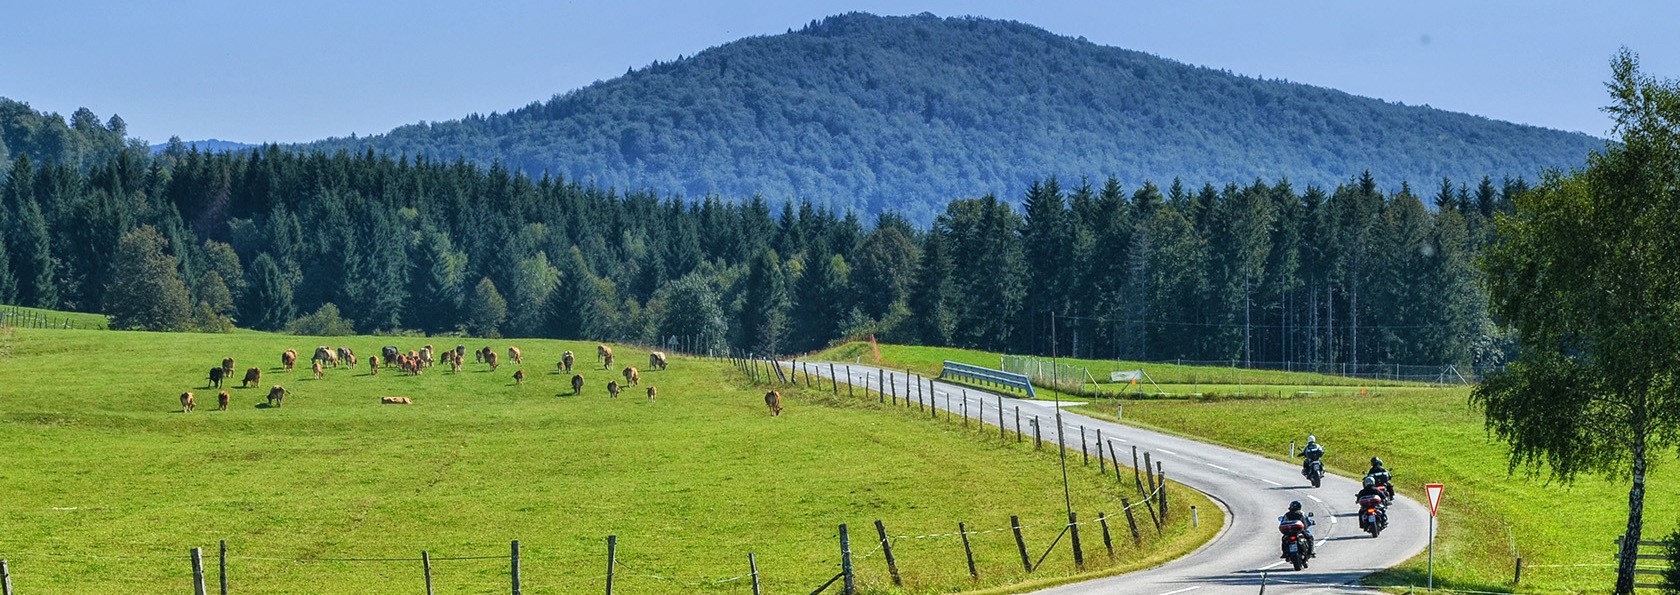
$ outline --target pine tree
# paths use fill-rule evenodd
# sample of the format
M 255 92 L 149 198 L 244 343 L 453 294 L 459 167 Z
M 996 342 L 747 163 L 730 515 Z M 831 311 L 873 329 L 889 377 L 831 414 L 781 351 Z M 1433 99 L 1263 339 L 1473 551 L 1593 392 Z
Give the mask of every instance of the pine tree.
M 295 312 L 291 281 L 273 257 L 266 251 L 256 257 L 247 271 L 247 288 L 238 319 L 245 325 L 258 330 L 275 331 L 283 328 L 294 318 Z
M 460 324 L 466 275 L 467 255 L 456 251 L 449 235 L 444 231 L 429 230 L 421 232 L 410 259 L 413 269 L 410 294 L 419 307 L 411 309 L 405 324 L 433 333 L 451 330 Z
M 33 197 L 23 199 L 13 220 L 13 228 L 10 234 L 15 250 L 12 256 L 14 264 L 13 270 L 18 282 L 18 299 L 23 305 L 44 308 L 53 308 L 59 305 L 57 286 L 55 282 L 57 263 L 51 249 L 52 239 L 40 207 Z
M 177 259 L 164 251 L 165 239 L 152 226 L 143 226 L 122 235 L 111 263 L 113 271 L 105 295 L 104 313 L 111 316 L 111 328 L 162 331 L 177 331 L 191 328 L 192 320 L 187 291 L 177 272 Z
M 846 314 L 845 301 L 847 282 L 847 267 L 842 257 L 824 252 L 816 252 L 809 257 L 811 261 L 797 283 L 792 318 L 793 326 L 790 347 L 796 350 L 812 350 L 823 346 L 838 336 L 842 320 Z
M 467 307 L 467 320 L 469 332 L 475 336 L 491 338 L 500 337 L 500 328 L 507 316 L 507 303 L 492 281 L 485 276 L 476 286 L 473 296 Z
M 788 292 L 786 278 L 780 259 L 774 251 L 766 250 L 754 257 L 749 266 L 746 282 L 743 310 L 741 315 L 742 345 L 755 353 L 769 355 L 781 354 L 786 345 L 789 326 L 788 312 L 791 300 Z
M 952 345 L 958 315 L 956 307 L 956 288 L 953 276 L 955 267 L 946 240 L 942 234 L 930 233 L 925 243 L 910 290 L 909 304 L 912 320 L 916 321 L 916 332 L 912 340 L 931 345 Z

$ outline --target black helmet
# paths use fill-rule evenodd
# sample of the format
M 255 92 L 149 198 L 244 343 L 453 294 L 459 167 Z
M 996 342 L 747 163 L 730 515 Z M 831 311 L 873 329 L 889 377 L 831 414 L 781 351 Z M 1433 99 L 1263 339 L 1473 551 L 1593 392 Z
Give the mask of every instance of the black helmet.
M 1381 467 L 1383 464 L 1380 458 L 1373 456 L 1370 460 L 1371 465 L 1374 467 Z
M 1292 501 L 1289 506 L 1289 510 L 1292 512 L 1300 511 L 1302 507 L 1301 503 L 1297 500 L 1298 501 Z
M 1366 488 L 1371 488 L 1375 486 L 1375 479 L 1370 476 L 1366 476 L 1363 480 L 1362 484 Z

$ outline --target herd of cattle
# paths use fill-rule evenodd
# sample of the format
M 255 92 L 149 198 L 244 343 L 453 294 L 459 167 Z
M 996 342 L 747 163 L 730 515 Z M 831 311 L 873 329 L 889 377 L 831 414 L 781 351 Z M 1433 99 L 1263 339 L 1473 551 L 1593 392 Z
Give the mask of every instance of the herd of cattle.
M 379 355 L 370 355 L 366 361 L 370 375 L 377 375 L 382 367 L 394 368 L 408 375 L 418 375 L 438 362 L 448 365 L 452 372 L 458 373 L 462 368 L 467 350 L 465 344 L 437 352 L 431 344 L 420 349 L 403 352 L 394 346 L 384 346 Z M 326 369 L 342 366 L 354 369 L 360 360 L 351 348 L 319 346 L 310 360 L 311 371 L 317 380 L 324 379 Z M 227 357 L 208 371 L 209 387 L 221 389 L 224 382 L 232 382 L 235 366 L 235 358 Z M 571 374 L 570 383 L 574 395 L 581 395 L 585 377 L 572 371 L 576 360 L 573 351 L 565 351 L 555 366 L 560 374 Z M 640 385 L 640 371 L 631 365 L 622 369 L 623 385 L 616 380 L 609 381 L 606 387 L 610 398 L 616 398 L 624 388 Z M 490 371 L 495 371 L 501 362 L 498 352 L 487 346 L 474 352 L 475 362 L 489 365 Z M 267 395 L 267 406 L 278 408 L 290 391 L 278 384 L 272 386 Z M 251 366 L 244 371 L 241 389 L 261 384 L 262 369 Z M 599 343 L 596 355 L 606 371 L 612 369 L 614 362 L 612 347 Z M 649 369 L 665 370 L 669 364 L 665 353 L 655 350 L 649 354 Z M 780 393 L 771 391 L 765 395 L 765 403 L 773 415 L 779 415 L 782 409 Z M 298 363 L 299 353 L 289 348 L 281 356 L 282 369 L 292 371 Z M 184 392 L 179 396 L 183 412 L 192 412 L 196 406 L 194 393 Z M 507 360 L 515 364 L 523 364 L 524 354 L 518 347 L 510 346 L 507 350 Z M 218 392 L 218 410 L 227 410 L 232 396 L 226 389 Z M 409 397 L 381 397 L 382 404 L 413 404 Z M 526 376 L 522 368 L 512 374 L 516 385 L 522 385 Z M 657 388 L 651 385 L 645 388 L 649 401 L 656 399 Z

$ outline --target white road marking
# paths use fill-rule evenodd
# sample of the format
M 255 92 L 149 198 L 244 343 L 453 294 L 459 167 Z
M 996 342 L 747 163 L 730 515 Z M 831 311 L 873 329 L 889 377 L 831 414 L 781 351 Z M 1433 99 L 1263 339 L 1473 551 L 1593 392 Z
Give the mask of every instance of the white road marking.
M 1331 515 L 1330 520 L 1332 524 L 1334 524 L 1338 523 L 1338 521 L 1337 517 Z
M 1266 483 L 1276 486 L 1281 486 L 1282 484 L 1278 482 L 1274 481 L 1268 479 L 1260 478 L 1260 480 Z
M 1289 562 L 1286 560 L 1280 560 L 1269 565 L 1258 568 L 1257 570 L 1267 570 L 1283 565 Z
M 1324 503 L 1322 502 L 1324 501 L 1317 497 L 1312 495 L 1308 495 L 1307 497 L 1312 500 L 1318 503 Z
M 1178 453 L 1171 451 L 1163 449 L 1155 449 L 1161 453 L 1171 455 L 1178 456 Z
M 1194 586 L 1172 591 L 1161 594 L 1162 595 L 1175 595 L 1179 593 L 1182 593 L 1201 588 L 1200 586 Z
M 1210 463 L 1207 463 L 1208 466 L 1224 471 L 1230 472 L 1230 469 L 1222 466 Z

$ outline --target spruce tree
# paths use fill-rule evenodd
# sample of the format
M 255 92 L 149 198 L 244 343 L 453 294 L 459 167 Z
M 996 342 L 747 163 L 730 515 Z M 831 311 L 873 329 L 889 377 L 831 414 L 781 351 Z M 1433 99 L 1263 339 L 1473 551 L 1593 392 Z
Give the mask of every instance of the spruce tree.
M 296 311 L 293 299 L 292 283 L 275 258 L 264 251 L 256 257 L 247 271 L 247 287 L 239 317 L 242 324 L 254 329 L 270 331 L 281 330 L 294 316 Z
M 778 355 L 786 348 L 789 329 L 788 313 L 790 298 L 781 260 L 774 251 L 764 250 L 753 258 L 749 267 L 746 281 L 744 302 L 741 320 L 744 345 L 754 352 L 763 355 Z
M 468 329 L 474 336 L 493 338 L 500 337 L 500 328 L 507 316 L 507 303 L 492 281 L 485 276 L 476 286 L 474 293 L 467 307 Z

